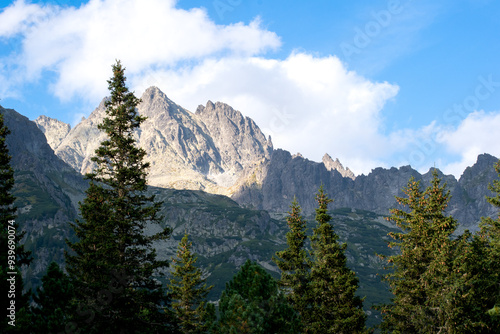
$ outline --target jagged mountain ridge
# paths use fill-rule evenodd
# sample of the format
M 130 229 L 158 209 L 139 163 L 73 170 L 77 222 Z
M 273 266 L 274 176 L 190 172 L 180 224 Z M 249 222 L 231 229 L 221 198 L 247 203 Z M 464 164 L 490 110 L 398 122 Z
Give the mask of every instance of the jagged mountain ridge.
M 37 255 L 30 268 L 23 268 L 23 275 L 27 280 L 28 287 L 34 282 L 38 282 L 51 261 L 61 262 L 64 257 L 65 239 L 71 237 L 68 222 L 75 220 L 78 216 L 77 202 L 83 199 L 87 185 L 82 176 L 56 156 L 51 148 L 47 143 L 46 138 L 33 122 L 11 109 L 5 109 L 0 106 L 0 112 L 4 117 L 4 122 L 10 131 L 6 141 L 7 147 L 12 158 L 11 165 L 14 170 L 15 183 L 12 193 L 16 198 L 15 205 L 18 209 L 16 221 L 26 233 L 23 242 L 27 248 Z
M 150 185 L 169 188 L 201 190 L 211 193 L 229 195 L 241 205 L 256 209 L 279 213 L 287 211 L 293 197 L 297 197 L 305 213 L 313 212 L 315 206 L 314 195 L 320 185 L 324 184 L 327 191 L 335 200 L 331 208 L 351 207 L 386 214 L 397 205 L 394 196 L 399 195 L 411 176 L 423 181 L 422 185 L 427 186 L 432 173 L 421 174 L 409 166 L 388 169 L 376 168 L 369 174 L 356 177 L 349 168 L 345 168 L 338 159 L 334 160 L 328 154 L 318 163 L 280 149 L 273 149 L 271 138 L 267 139 L 256 124 L 252 120 L 226 104 L 209 102 L 192 113 L 177 105 L 155 86 L 145 91 L 138 109 L 139 113 L 148 117 L 136 135 L 140 146 L 147 150 L 147 158 L 151 165 L 148 181 Z M 486 186 L 496 177 L 492 164 L 498 159 L 488 155 L 481 155 L 475 165 L 457 181 L 453 176 L 440 174 L 447 182 L 452 194 L 449 212 L 465 226 L 475 229 L 481 216 L 495 216 L 495 209 L 487 203 L 484 197 L 491 194 Z M 81 173 L 90 172 L 92 165 L 89 159 L 105 136 L 97 130 L 97 124 L 105 117 L 104 99 L 98 108 L 87 118 L 70 131 L 55 150 L 57 155 Z M 50 132 L 46 130 L 46 135 L 50 137 Z
M 370 174 L 358 176 L 354 179 L 344 177 L 337 171 L 330 172 L 323 163 L 317 163 L 304 158 L 299 155 L 292 156 L 289 152 L 277 149 L 273 153 L 270 161 L 261 172 L 262 183 L 258 186 L 254 184 L 243 186 L 232 198 L 243 205 L 272 212 L 283 212 L 288 210 L 292 197 L 296 196 L 298 201 L 305 212 L 313 212 L 316 205 L 313 195 L 322 184 L 334 202 L 328 206 L 332 209 L 341 208 L 354 208 L 366 210 L 385 215 L 389 215 L 389 209 L 399 206 L 394 196 L 404 196 L 402 190 L 407 184 L 411 177 L 421 182 L 421 187 L 428 187 L 432 178 L 432 169 L 425 174 L 421 174 L 409 166 L 395 167 L 389 169 L 379 168 L 374 169 Z M 497 176 L 493 166 L 499 159 L 488 154 L 481 154 L 474 165 L 466 169 L 458 181 L 453 175 L 445 175 L 437 169 L 438 174 L 450 190 L 451 198 L 447 213 L 457 219 L 461 225 L 460 230 L 467 228 L 471 230 L 477 230 L 479 221 L 482 216 L 494 216 L 498 214 L 498 210 L 486 201 L 485 196 L 493 196 L 488 186 Z
M 64 266 L 64 251 L 68 250 L 65 240 L 74 237 L 70 224 L 78 219 L 79 208 L 78 202 L 83 200 L 88 184 L 84 177 L 57 156 L 48 144 L 44 135 L 35 123 L 13 110 L 0 107 L 0 111 L 4 116 L 5 124 L 11 131 L 6 140 L 9 151 L 12 157 L 11 164 L 14 170 L 15 183 L 13 193 L 16 198 L 17 216 L 16 220 L 25 234 L 22 242 L 28 250 L 32 251 L 34 259 L 30 266 L 22 268 L 26 288 L 38 286 L 50 262 L 54 261 Z M 269 268 L 272 254 L 255 249 L 253 245 L 256 240 L 268 250 L 273 250 L 283 244 L 284 223 L 271 218 L 266 211 L 252 210 L 240 207 L 237 203 L 227 197 L 199 191 L 179 190 L 154 187 L 149 187 L 149 193 L 156 195 L 157 199 L 165 202 L 160 211 L 165 218 L 162 224 L 172 227 L 174 236 L 169 240 L 155 245 L 161 258 L 169 260 L 175 254 L 179 240 L 187 231 L 196 242 L 196 250 L 221 286 L 229 279 L 224 276 L 228 269 L 232 273 L 249 257 Z M 148 226 L 146 233 L 153 232 L 154 226 Z M 81 131 L 87 134 L 89 130 L 81 126 Z M 218 269 L 222 263 L 216 261 L 225 261 L 223 269 Z M 92 117 L 91 121 L 96 122 L 96 117 Z
M 142 96 L 142 102 L 138 107 L 138 113 L 148 118 L 136 133 L 137 143 L 147 151 L 147 159 L 151 164 L 148 181 L 150 185 L 180 189 L 204 190 L 211 193 L 230 195 L 234 192 L 232 188 L 248 168 L 270 157 L 272 150 L 272 141 L 267 140 L 255 123 L 249 118 L 243 117 L 241 113 L 222 103 L 213 103 L 208 101 L 206 107 L 200 106 L 194 114 L 177 105 L 155 86 L 146 90 Z M 90 172 L 94 165 L 90 159 L 105 136 L 97 128 L 97 124 L 101 122 L 105 114 L 104 99 L 90 116 L 71 129 L 58 146 L 53 148 L 58 156 L 82 174 Z M 44 131 L 50 142 L 50 131 Z
M 320 184 L 324 184 L 327 191 L 335 200 L 330 209 L 347 206 L 352 208 L 335 210 L 333 223 L 342 240 L 350 244 L 346 254 L 350 265 L 359 273 L 362 293 L 372 294 L 372 301 L 380 302 L 380 287 L 374 277 L 381 265 L 379 259 L 373 256 L 373 248 L 379 253 L 386 251 L 387 232 L 394 227 L 372 212 L 363 213 L 360 220 L 359 208 L 364 206 L 385 215 L 395 202 L 393 195 L 398 194 L 411 176 L 423 180 L 424 186 L 430 180 L 431 172 L 422 175 L 408 166 L 388 169 L 376 168 L 369 174 L 354 178 L 342 176 L 340 171 L 330 169 L 327 162 L 317 163 L 279 149 L 270 151 L 270 157 L 240 170 L 244 180 L 233 196 L 242 206 L 224 196 L 186 190 L 176 190 L 152 187 L 150 191 L 168 203 L 162 209 L 167 224 L 174 228 L 173 238 L 157 249 L 164 259 L 174 254 L 177 243 L 184 232 L 189 232 L 196 244 L 196 251 L 200 256 L 200 265 L 210 274 L 211 283 L 221 288 L 246 258 L 257 261 L 268 269 L 275 270 L 269 259 L 274 252 L 283 248 L 286 223 L 281 219 L 277 220 L 261 209 L 266 208 L 276 217 L 282 217 L 295 194 L 307 213 L 309 222 L 314 222 L 310 214 L 315 206 L 313 196 Z M 24 274 L 28 282 L 39 281 L 50 261 L 63 262 L 64 241 L 70 234 L 69 223 L 76 218 L 76 202 L 82 198 L 86 185 L 83 178 L 54 154 L 42 133 L 33 122 L 11 110 L 0 109 L 6 115 L 7 125 L 14 132 L 7 139 L 16 172 L 16 194 L 21 226 L 27 233 L 25 243 L 38 257 Z M 484 153 L 478 157 L 478 162 L 466 170 L 458 182 L 453 176 L 442 176 L 451 187 L 454 195 L 451 205 L 453 215 L 457 217 L 453 207 L 462 208 L 463 216 L 475 218 L 495 211 L 484 199 L 487 186 L 496 176 L 492 164 L 498 159 Z M 177 147 L 195 151 L 188 145 L 194 145 L 193 136 L 183 129 L 177 132 L 181 138 L 190 138 L 190 143 L 180 143 Z M 211 135 L 217 128 L 211 131 L 206 128 L 207 143 L 217 147 Z M 252 123 L 244 119 L 239 124 L 248 124 L 248 133 L 255 132 Z M 96 130 L 89 126 L 79 129 L 88 136 Z M 80 145 L 74 145 L 81 153 L 90 148 Z M 217 109 L 217 104 L 207 105 L 206 109 Z M 91 116 L 93 124 L 98 122 L 97 114 Z M 233 148 L 239 152 L 238 140 Z M 141 128 L 141 137 L 147 135 Z

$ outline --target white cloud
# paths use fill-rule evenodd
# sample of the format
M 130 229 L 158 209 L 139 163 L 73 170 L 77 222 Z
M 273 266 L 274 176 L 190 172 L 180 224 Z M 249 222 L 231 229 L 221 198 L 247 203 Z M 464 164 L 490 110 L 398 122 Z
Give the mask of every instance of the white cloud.
M 48 15 L 53 11 L 53 8 L 47 6 L 43 7 L 33 4 L 28 4 L 23 0 L 18 0 L 3 9 L 0 13 L 0 38 L 9 38 L 17 34 L 24 33 L 31 27 L 37 24 L 42 19 Z
M 500 112 L 493 112 L 475 111 L 467 116 L 459 125 L 457 128 L 443 130 L 438 133 L 437 137 L 437 141 L 445 146 L 448 151 L 461 157 L 460 161 L 450 163 L 443 168 L 444 171 L 455 175 L 461 175 L 465 168 L 474 164 L 479 154 L 488 153 L 500 158 L 500 133 L 498 130 L 500 127 Z
M 405 147 L 396 136 L 382 134 L 383 120 L 381 113 L 383 106 L 398 93 L 399 86 L 385 82 L 373 82 L 351 71 L 335 56 L 318 57 L 302 52 L 295 52 L 285 59 L 271 59 L 265 54 L 280 47 L 280 38 L 274 33 L 263 29 L 258 18 L 249 24 L 216 25 L 202 9 L 183 10 L 176 8 L 173 0 L 92 0 L 79 8 L 33 8 L 21 1 L 15 3 L 19 12 L 29 13 L 35 9 L 45 14 L 32 21 L 33 14 L 24 14 L 24 22 L 32 22 L 30 29 L 16 29 L 22 36 L 22 50 L 15 58 L 17 62 L 9 71 L 0 70 L 0 75 L 34 82 L 47 73 L 52 73 L 53 81 L 50 91 L 62 100 L 79 100 L 96 105 L 108 92 L 106 81 L 110 75 L 110 67 L 115 59 L 121 59 L 127 70 L 130 87 L 140 95 L 147 86 L 155 85 L 164 91 L 171 99 L 192 111 L 208 100 L 226 102 L 255 120 L 265 133 L 272 135 L 274 145 L 293 152 L 300 152 L 308 158 L 318 162 L 326 151 L 357 173 L 368 173 L 372 168 L 387 164 L 388 159 Z
M 71 7 L 43 11 L 40 6 L 26 4 L 22 1 L 17 2 L 2 13 L 2 20 L 9 22 L 18 22 L 14 31 L 24 33 L 22 53 L 16 57 L 18 61 L 15 74 L 29 80 L 36 80 L 45 71 L 54 71 L 57 77 L 52 88 L 54 94 L 64 100 L 77 96 L 92 100 L 99 100 L 107 91 L 106 80 L 109 76 L 110 68 L 115 59 L 121 59 L 128 69 L 128 74 L 133 76 L 152 67 L 176 67 L 179 62 L 198 61 L 208 56 L 223 55 L 255 55 L 280 46 L 280 40 L 274 33 L 261 29 L 258 18 L 248 25 L 240 23 L 224 26 L 217 25 L 209 19 L 205 11 L 201 9 L 184 10 L 175 8 L 175 0 L 92 0 L 78 9 Z M 18 28 L 30 19 L 32 23 L 29 31 Z M 13 33 L 6 30 L 5 37 Z M 39 13 L 45 13 L 44 18 L 40 17 Z M 36 12 L 37 21 L 32 19 Z
M 194 111 L 199 103 L 204 103 L 208 100 L 225 102 L 254 119 L 264 132 L 271 135 L 275 146 L 289 150 L 293 153 L 298 152 L 315 161 L 320 161 L 323 154 L 327 152 L 339 158 L 357 172 L 367 172 L 389 153 L 384 147 L 388 147 L 389 140 L 380 134 L 381 122 L 380 112 L 385 103 L 397 94 L 399 87 L 386 83 L 374 83 L 349 70 L 335 57 L 316 57 L 303 53 L 294 53 L 284 60 L 266 59 L 259 57 L 208 59 L 196 66 L 187 68 L 181 71 L 173 70 L 152 72 L 132 81 L 139 92 L 151 85 L 156 85 L 166 92 L 172 100 Z

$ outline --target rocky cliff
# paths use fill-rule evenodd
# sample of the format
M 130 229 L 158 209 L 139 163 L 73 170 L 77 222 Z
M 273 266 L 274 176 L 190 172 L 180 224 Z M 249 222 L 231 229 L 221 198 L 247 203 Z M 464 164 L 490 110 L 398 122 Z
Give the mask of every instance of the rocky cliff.
M 37 127 L 35 123 L 13 110 L 0 107 L 0 111 L 4 116 L 5 124 L 11 132 L 6 139 L 7 146 L 12 157 L 11 164 L 14 170 L 15 184 L 13 190 L 13 194 L 16 198 L 15 204 L 18 209 L 16 221 L 26 233 L 23 241 L 27 248 L 37 254 L 30 268 L 23 268 L 23 274 L 28 277 L 28 284 L 32 278 L 37 277 L 36 282 L 45 272 L 46 268 L 51 261 L 62 261 L 65 244 L 65 238 L 71 237 L 71 233 L 68 227 L 68 222 L 77 219 L 77 202 L 83 198 L 86 184 L 81 175 L 77 173 L 69 166 L 58 158 L 48 144 L 44 135 Z
M 275 150 L 271 158 L 262 169 L 262 182 L 247 185 L 241 188 L 232 196 L 235 200 L 243 205 L 272 212 L 280 212 L 287 211 L 294 195 L 297 199 L 304 211 L 309 213 L 313 211 L 316 205 L 314 195 L 322 183 L 327 193 L 334 199 L 331 208 L 353 208 L 371 211 L 384 215 L 389 215 L 389 209 L 397 207 L 395 196 L 403 196 L 402 188 L 406 186 L 411 176 L 420 181 L 423 188 L 428 186 L 432 177 L 432 169 L 423 175 L 409 166 L 388 169 L 376 168 L 370 174 L 358 176 L 354 179 L 342 176 L 337 170 L 328 170 L 325 163 L 318 163 L 305 159 L 299 155 L 293 156 L 288 152 L 283 150 Z M 458 182 L 453 175 L 444 175 L 438 170 L 439 175 L 447 185 L 451 194 L 451 198 L 448 213 L 454 216 L 462 225 L 461 229 L 468 228 L 472 230 L 477 230 L 479 221 L 482 216 L 493 216 L 497 214 L 497 210 L 486 201 L 485 196 L 491 196 L 488 186 L 497 176 L 494 170 L 494 163 L 499 159 L 487 154 L 481 154 L 474 165 L 466 169 Z
M 150 185 L 169 188 L 198 190 L 230 196 L 242 206 L 278 213 L 287 211 L 294 195 L 307 214 L 315 209 L 314 195 L 321 183 L 334 200 L 333 208 L 350 207 L 385 214 L 397 204 L 393 196 L 402 195 L 401 190 L 412 176 L 427 186 L 432 172 L 422 175 L 409 166 L 388 169 L 376 168 L 369 174 L 356 177 L 349 168 L 344 167 L 339 160 L 325 154 L 320 163 L 305 159 L 299 154 L 293 156 L 288 152 L 280 149 L 274 150 L 270 139 L 266 138 L 257 125 L 252 120 L 226 104 L 207 102 L 205 106 L 200 105 L 194 114 L 174 103 L 155 86 L 145 91 L 138 109 L 140 114 L 148 117 L 136 134 L 138 144 L 146 150 L 148 160 L 151 164 L 148 181 Z M 481 216 L 495 214 L 495 210 L 483 198 L 490 193 L 486 186 L 496 177 L 493 167 L 496 158 L 486 154 L 480 156 L 477 163 L 465 171 L 460 180 L 440 174 L 447 183 L 452 195 L 449 212 L 465 226 L 475 229 Z M 72 129 L 54 150 L 58 156 L 82 174 L 90 171 L 93 166 L 90 159 L 104 136 L 96 127 L 105 114 L 104 99 L 99 107 L 86 119 Z M 60 137 L 61 131 L 44 131 L 52 144 L 60 139 L 50 137 L 52 132 Z
M 258 164 L 264 159 L 269 158 L 272 151 L 272 143 L 266 139 L 254 122 L 226 104 L 208 102 L 206 107 L 200 106 L 195 115 L 174 103 L 156 87 L 151 87 L 145 91 L 141 98 L 142 102 L 138 107 L 138 113 L 148 118 L 136 133 L 137 143 L 147 151 L 147 160 L 152 164 L 149 173 L 149 184 L 169 188 L 203 190 L 213 193 L 230 195 L 234 192 L 233 187 L 252 165 Z M 92 170 L 93 166 L 90 160 L 99 144 L 105 137 L 97 128 L 97 124 L 102 120 L 105 114 L 104 100 L 90 116 L 72 129 L 57 147 L 53 147 L 57 155 L 76 170 L 83 174 Z M 51 134 L 46 133 L 49 139 Z
M 70 125 L 58 120 L 42 115 L 34 121 L 37 126 L 43 132 L 47 139 L 48 144 L 55 150 L 60 144 L 63 139 L 67 136 L 71 129 Z
M 22 241 L 27 249 L 32 251 L 34 260 L 30 266 L 22 269 L 27 289 L 38 285 L 48 266 L 52 260 L 64 265 L 64 252 L 67 248 L 65 240 L 74 237 L 70 223 L 78 219 L 78 202 L 83 199 L 88 185 L 83 176 L 54 154 L 44 135 L 34 122 L 12 110 L 0 108 L 0 112 L 4 115 L 5 124 L 11 132 L 6 141 L 9 151 L 12 156 L 11 164 L 15 172 L 15 185 L 13 191 L 18 209 L 16 221 L 26 233 Z M 210 272 L 211 279 L 219 286 L 219 293 L 228 279 L 248 257 L 258 261 L 264 266 L 271 268 L 271 255 L 283 244 L 284 222 L 272 219 L 267 212 L 242 208 L 230 198 L 200 191 L 180 190 L 151 187 L 148 192 L 156 195 L 157 199 L 164 202 L 161 212 L 165 219 L 163 223 L 173 228 L 173 236 L 169 241 L 156 245 L 160 257 L 167 259 L 174 255 L 179 241 L 186 231 L 195 242 L 195 250 L 200 257 L 204 269 Z M 95 124 L 102 115 L 95 112 L 84 124 Z M 92 128 L 80 125 L 77 130 L 91 135 Z M 177 111 L 175 117 L 191 117 L 192 114 L 182 114 Z M 93 138 L 86 143 L 92 143 L 97 139 Z M 155 121 L 155 115 L 151 115 L 150 120 Z M 194 126 L 192 132 L 199 131 Z

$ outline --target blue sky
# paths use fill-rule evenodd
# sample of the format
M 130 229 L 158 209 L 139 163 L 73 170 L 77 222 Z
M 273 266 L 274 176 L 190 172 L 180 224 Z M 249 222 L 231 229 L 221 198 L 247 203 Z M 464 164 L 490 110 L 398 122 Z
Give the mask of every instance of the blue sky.
M 474 163 L 478 155 L 484 152 L 500 156 L 500 2 L 491 0 L 445 0 L 441 1 L 415 0 L 355 1 L 178 0 L 0 1 L 0 105 L 12 108 L 31 119 L 43 114 L 74 125 L 84 116 L 88 116 L 107 93 L 106 81 L 111 74 L 110 68 L 115 59 L 121 59 L 126 67 L 129 85 L 139 97 L 148 86 L 156 85 L 175 102 L 192 111 L 208 100 L 226 102 L 253 119 L 272 138 L 274 145 L 319 162 L 325 152 L 337 158 L 357 174 L 368 174 L 372 168 L 409 165 L 423 172 L 434 166 L 459 177 L 465 167 Z

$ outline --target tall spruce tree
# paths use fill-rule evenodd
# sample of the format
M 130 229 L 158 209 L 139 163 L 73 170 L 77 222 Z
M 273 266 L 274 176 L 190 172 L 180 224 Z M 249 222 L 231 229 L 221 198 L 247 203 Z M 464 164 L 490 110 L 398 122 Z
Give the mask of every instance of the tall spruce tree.
M 333 200 L 328 198 L 321 185 L 316 197 L 319 206 L 316 210 L 316 219 L 317 225 L 313 230 L 311 241 L 313 262 L 310 275 L 311 287 L 308 292 L 313 303 L 310 319 L 302 319 L 307 333 L 362 333 L 366 332 L 365 324 L 366 316 L 362 308 L 362 299 L 355 295 L 358 285 L 358 280 L 354 272 L 347 267 L 347 261 L 344 253 L 347 245 L 339 243 L 338 236 L 334 231 L 330 221 L 332 217 L 327 212 L 328 206 Z
M 307 298 L 311 295 L 307 291 L 309 284 L 309 279 L 311 264 L 305 247 L 305 243 L 307 239 L 306 228 L 306 222 L 301 215 L 301 209 L 295 197 L 288 212 L 287 223 L 290 230 L 286 235 L 287 247 L 285 250 L 277 252 L 273 260 L 281 271 L 281 279 L 277 282 L 285 294 L 289 302 L 302 318 L 307 319 L 311 318 L 310 310 L 311 312 L 310 302 Z
M 487 201 L 494 206 L 499 209 L 497 218 L 493 219 L 489 217 L 483 217 L 480 225 L 482 234 L 487 239 L 489 252 L 488 253 L 488 261 L 487 266 L 491 269 L 493 276 L 491 281 L 494 287 L 495 292 L 494 293 L 496 300 L 494 307 L 489 310 L 489 314 L 496 318 L 494 320 L 500 320 L 500 260 L 499 262 L 500 257 L 500 160 L 498 160 L 494 167 L 499 177 L 499 179 L 493 180 L 492 184 L 490 184 L 488 188 L 493 192 L 494 196 L 488 196 Z
M 299 320 L 297 315 L 284 296 L 279 292 L 277 284 L 273 277 L 269 274 L 257 263 L 247 260 L 230 282 L 226 283 L 226 288 L 222 293 L 219 304 L 219 310 L 220 318 L 215 330 L 218 333 L 229 333 L 233 334 L 246 333 L 256 333 L 260 334 L 275 333 L 297 333 L 299 330 Z
M 20 271 L 20 267 L 24 265 L 29 265 L 32 259 L 31 252 L 25 250 L 21 241 L 25 233 L 20 231 L 19 226 L 16 221 L 16 209 L 14 205 L 15 198 L 12 194 L 12 190 L 14 185 L 14 171 L 10 164 L 11 158 L 6 143 L 6 138 L 10 131 L 4 124 L 3 108 L 0 106 L 0 223 L 1 227 L 0 234 L 0 284 L 2 296 L 2 310 L 7 313 L 7 317 L 4 316 L 0 324 L 0 332 L 5 333 L 11 332 L 16 333 L 21 333 L 26 331 L 25 325 L 29 316 L 28 309 L 29 293 L 23 294 L 23 280 Z M 13 306 L 16 310 L 11 314 Z M 12 300 L 15 304 L 11 304 Z
M 188 241 L 188 236 L 186 233 L 178 245 L 177 258 L 172 261 L 176 264 L 172 273 L 173 277 L 170 281 L 169 287 L 171 292 L 172 302 L 172 306 L 179 323 L 179 327 L 183 333 L 206 333 L 211 327 L 215 319 L 215 309 L 213 305 L 205 301 L 206 296 L 213 286 L 207 286 L 205 283 L 206 279 L 203 279 L 201 270 L 195 266 L 197 260 L 195 256 L 191 251 L 192 243 Z
M 452 241 L 453 247 L 449 262 L 449 275 L 438 290 L 436 295 L 439 299 L 439 308 L 443 317 L 442 333 L 500 333 L 500 319 L 488 316 L 488 308 L 495 304 L 496 293 L 498 289 L 498 267 L 492 266 L 491 256 L 488 241 L 481 233 L 473 235 L 466 230 L 462 235 Z
M 404 190 L 406 197 L 397 197 L 398 201 L 404 208 L 391 210 L 392 215 L 389 219 L 402 229 L 403 233 L 389 233 L 394 240 L 389 247 L 397 247 L 401 253 L 386 258 L 392 271 L 384 276 L 394 296 L 392 303 L 379 308 L 383 314 L 382 328 L 385 332 L 406 333 L 487 333 L 491 328 L 484 316 L 481 304 L 487 294 L 484 284 L 488 279 L 488 275 L 484 275 L 483 261 L 484 247 L 480 239 L 472 237 L 468 232 L 456 239 L 451 238 L 458 222 L 452 217 L 444 214 L 449 201 L 449 192 L 441 182 L 435 170 L 431 184 L 422 192 L 419 182 L 412 177 Z
M 396 247 L 400 250 L 400 254 L 388 257 L 387 260 L 393 272 L 385 275 L 385 280 L 389 283 L 390 289 L 394 295 L 393 303 L 382 308 L 383 316 L 382 328 L 386 330 L 404 333 L 434 333 L 436 328 L 440 326 L 437 318 L 436 305 L 430 305 L 432 299 L 431 294 L 436 282 L 433 278 L 432 270 L 440 270 L 440 266 L 437 257 L 442 257 L 449 248 L 450 241 L 449 236 L 454 230 L 456 223 L 453 219 L 444 217 L 443 211 L 448 201 L 449 193 L 440 188 L 434 173 L 434 189 L 428 188 L 425 193 L 421 190 L 420 183 L 412 177 L 403 191 L 407 197 L 396 197 L 398 203 L 403 205 L 404 209 L 392 209 L 390 220 L 394 221 L 403 231 L 403 233 L 389 233 L 394 240 L 388 246 Z M 435 198 L 429 199 L 429 192 L 440 197 L 438 202 Z M 445 270 L 449 267 L 445 261 L 441 266 L 441 270 Z
M 107 140 L 103 141 L 92 159 L 97 164 L 97 168 L 93 173 L 87 174 L 90 184 L 84 200 L 80 205 L 82 219 L 73 224 L 78 241 L 68 242 L 73 254 L 66 254 L 67 270 L 74 286 L 77 286 L 75 304 L 74 325 L 85 333 L 161 333 L 169 328 L 170 318 L 162 312 L 167 301 L 161 284 L 155 276 L 161 275 L 162 270 L 168 267 L 168 261 L 158 261 L 152 242 L 169 238 L 170 230 L 166 228 L 160 233 L 153 235 L 144 234 L 147 224 L 159 224 L 161 219 L 158 213 L 161 203 L 156 201 L 154 197 L 145 195 L 148 163 L 144 162 L 145 151 L 135 146 L 134 133 L 145 119 L 137 114 L 136 106 L 141 102 L 125 85 L 124 68 L 118 60 L 112 67 L 113 75 L 108 82 L 111 95 L 109 100 L 105 102 L 107 116 L 97 127 L 107 134 Z
M 37 288 L 37 293 L 33 297 L 33 301 L 37 304 L 31 308 L 32 318 L 31 333 L 66 333 L 66 326 L 70 321 L 70 309 L 71 301 L 74 295 L 75 288 L 71 283 L 68 276 L 60 269 L 57 263 L 53 262 L 49 266 L 46 274 L 42 279 L 42 287 Z

